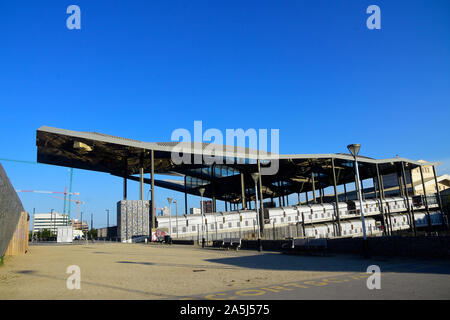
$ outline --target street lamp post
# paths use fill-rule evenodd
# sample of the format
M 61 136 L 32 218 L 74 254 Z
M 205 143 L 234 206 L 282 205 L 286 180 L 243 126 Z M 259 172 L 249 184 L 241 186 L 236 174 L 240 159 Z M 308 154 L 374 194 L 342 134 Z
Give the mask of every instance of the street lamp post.
M 257 232 L 258 238 L 258 251 L 260 252 L 262 251 L 262 247 L 260 231 L 260 222 L 258 204 L 258 189 L 257 184 L 259 176 L 259 173 L 252 173 L 251 175 L 254 181 L 255 185 L 255 192 L 256 198 L 255 205 L 257 220 L 257 224 L 258 228 Z
M 177 231 L 176 234 L 178 240 L 178 208 L 177 210 L 178 205 L 177 200 L 173 200 L 174 204 L 175 202 L 176 208 L 176 227 Z
M 172 231 L 171 220 L 171 204 L 173 199 L 169 197 L 167 198 L 169 205 L 169 235 L 171 236 Z
M 106 209 L 107 215 L 107 223 L 106 236 L 108 239 L 109 240 L 110 240 L 109 235 L 109 209 Z
M 53 219 L 53 213 L 54 209 L 51 209 L 50 225 L 50 231 L 51 231 L 50 235 L 52 235 L 54 232 L 55 223 Z
M 203 197 L 205 190 L 205 188 L 200 188 L 199 190 L 201 197 L 201 208 L 202 224 L 201 229 L 202 227 L 202 248 L 206 247 L 205 246 L 205 240 L 203 227 L 204 223 L 204 218 L 203 201 Z
M 366 259 L 368 256 L 368 243 L 367 239 L 364 214 L 362 200 L 362 188 L 359 173 L 357 158 L 361 145 L 359 144 L 351 144 L 347 146 L 347 147 L 351 154 L 353 155 L 355 163 L 356 179 L 357 179 L 358 191 L 360 206 L 360 210 L 361 218 L 363 233 L 363 254 Z

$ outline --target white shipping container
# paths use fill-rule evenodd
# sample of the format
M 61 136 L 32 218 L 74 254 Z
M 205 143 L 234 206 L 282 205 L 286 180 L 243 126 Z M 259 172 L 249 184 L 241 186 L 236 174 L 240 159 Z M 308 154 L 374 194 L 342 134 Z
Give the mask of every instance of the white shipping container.
M 57 229 L 57 242 L 60 243 L 71 243 L 73 240 L 73 227 L 71 226 L 59 226 Z

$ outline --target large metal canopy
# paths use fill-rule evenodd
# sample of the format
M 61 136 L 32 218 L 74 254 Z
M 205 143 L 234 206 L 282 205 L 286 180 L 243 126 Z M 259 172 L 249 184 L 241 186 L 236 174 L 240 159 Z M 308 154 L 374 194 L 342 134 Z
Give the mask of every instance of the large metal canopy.
M 43 126 L 37 130 L 36 140 L 37 148 L 37 161 L 42 163 L 109 173 L 113 175 L 139 181 L 140 177 L 136 176 L 143 167 L 144 174 L 151 173 L 151 151 L 154 151 L 154 174 L 172 175 L 186 178 L 181 180 L 155 180 L 155 185 L 166 188 L 199 196 L 199 187 L 205 187 L 205 197 L 237 203 L 241 201 L 241 174 L 242 172 L 245 186 L 250 192 L 254 184 L 250 174 L 258 171 L 257 159 L 261 162 L 261 167 L 268 167 L 275 157 L 279 162 L 279 170 L 274 174 L 261 176 L 263 198 L 274 198 L 290 194 L 322 189 L 334 185 L 333 164 L 335 168 L 336 185 L 355 183 L 354 156 L 345 153 L 331 154 L 307 154 L 277 155 L 246 148 L 215 145 L 204 143 L 182 143 L 187 150 L 192 164 L 185 163 L 177 164 L 172 160 L 172 154 L 181 144 L 177 142 L 151 143 L 91 132 L 80 132 Z M 399 173 L 403 162 L 407 171 L 422 165 L 438 165 L 438 162 L 420 162 L 398 157 L 380 160 L 359 156 L 358 158 L 361 180 L 377 177 L 377 165 L 380 175 Z M 216 157 L 222 157 L 224 164 L 208 164 L 203 160 L 196 165 L 193 159 L 212 146 Z M 226 159 L 235 159 L 234 163 L 227 164 Z M 144 183 L 150 183 L 150 179 L 145 178 Z

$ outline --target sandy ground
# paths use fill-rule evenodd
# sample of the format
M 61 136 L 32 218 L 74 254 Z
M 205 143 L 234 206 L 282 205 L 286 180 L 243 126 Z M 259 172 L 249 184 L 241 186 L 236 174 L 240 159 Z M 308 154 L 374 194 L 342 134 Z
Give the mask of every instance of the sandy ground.
M 31 246 L 28 252 L 24 255 L 6 258 L 5 263 L 0 269 L 0 299 L 179 299 L 187 296 L 273 284 L 292 281 L 305 280 L 326 276 L 342 274 L 342 271 L 323 271 L 301 270 L 295 261 L 299 258 L 275 253 L 259 253 L 251 251 L 226 251 L 183 246 L 149 245 L 113 243 L 84 245 L 47 245 Z M 70 265 L 80 266 L 81 276 L 81 290 L 67 290 L 66 282 L 70 274 L 65 272 Z
M 4 265 L 0 267 L 0 299 L 182 299 L 186 297 L 204 296 L 211 293 L 260 287 L 364 272 L 369 264 L 374 263 L 355 257 L 314 257 L 294 256 L 268 252 L 260 253 L 253 251 L 228 251 L 177 245 L 156 245 L 109 243 L 97 243 L 84 245 L 45 245 L 31 246 L 28 252 L 24 255 L 6 258 Z M 66 285 L 69 274 L 65 272 L 70 265 L 79 265 L 81 272 L 81 290 L 69 290 Z

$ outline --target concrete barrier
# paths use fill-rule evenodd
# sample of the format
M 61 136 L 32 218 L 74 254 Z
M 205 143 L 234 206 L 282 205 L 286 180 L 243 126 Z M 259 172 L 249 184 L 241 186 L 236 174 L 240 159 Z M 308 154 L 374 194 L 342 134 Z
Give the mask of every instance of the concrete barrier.
M 22 213 L 24 209 L 21 202 L 9 180 L 1 164 L 0 165 L 0 257 L 2 257 L 5 253 L 13 236 L 17 226 Z

